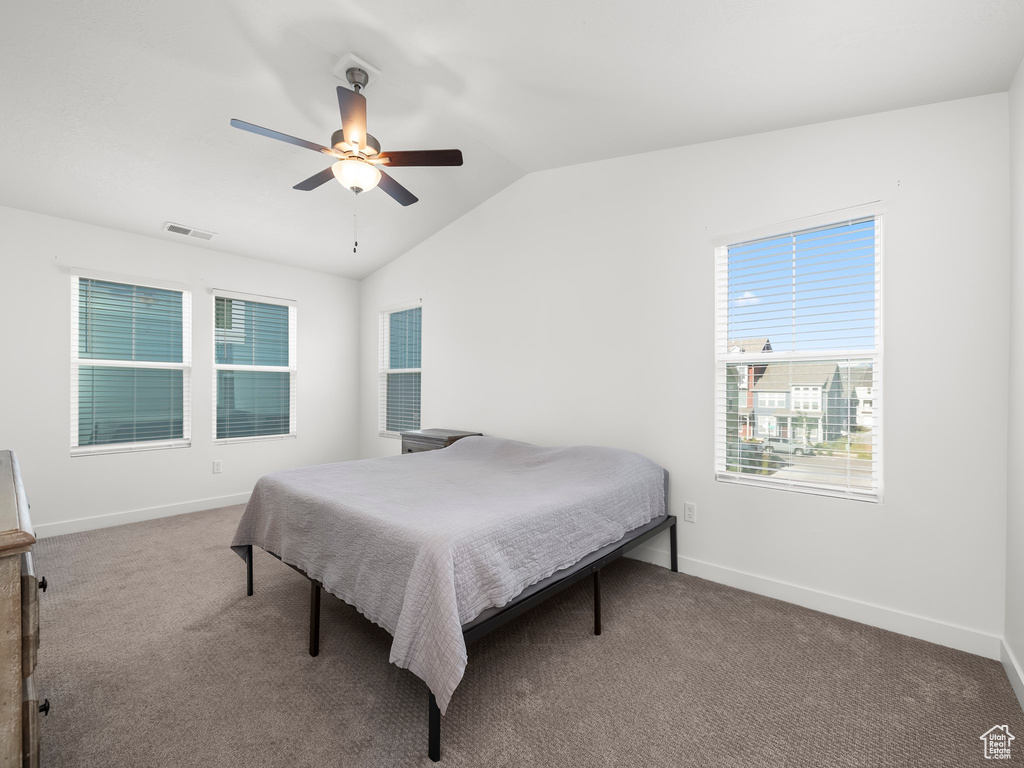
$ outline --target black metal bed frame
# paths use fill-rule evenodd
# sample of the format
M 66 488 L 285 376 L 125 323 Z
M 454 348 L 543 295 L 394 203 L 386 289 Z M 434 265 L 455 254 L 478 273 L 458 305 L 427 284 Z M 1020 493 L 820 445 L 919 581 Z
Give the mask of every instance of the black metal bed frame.
M 678 573 L 676 516 L 666 515 L 629 532 L 619 540 L 596 551 L 570 567 L 564 569 L 528 588 L 504 606 L 487 610 L 463 627 L 464 640 L 467 645 L 493 631 L 544 601 L 591 575 L 593 583 L 594 615 L 594 635 L 601 635 L 601 605 L 600 572 L 603 567 L 668 528 L 670 536 L 671 571 Z M 322 584 L 308 576 L 301 568 L 285 563 L 310 581 L 309 654 L 314 657 L 319 653 L 320 610 Z M 440 761 L 440 736 L 441 712 L 431 691 L 428 706 L 428 757 L 435 762 Z M 253 596 L 253 545 L 247 545 L 246 550 L 247 596 Z M 265 550 L 280 561 L 280 556 L 275 553 Z

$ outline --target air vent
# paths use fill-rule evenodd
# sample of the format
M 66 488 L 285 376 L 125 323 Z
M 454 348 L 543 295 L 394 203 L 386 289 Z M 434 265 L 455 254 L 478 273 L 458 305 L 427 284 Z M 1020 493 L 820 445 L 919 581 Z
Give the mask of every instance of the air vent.
M 165 231 L 171 232 L 182 235 L 189 236 L 204 240 L 211 240 L 216 233 L 191 228 L 170 222 L 166 222 L 164 227 Z

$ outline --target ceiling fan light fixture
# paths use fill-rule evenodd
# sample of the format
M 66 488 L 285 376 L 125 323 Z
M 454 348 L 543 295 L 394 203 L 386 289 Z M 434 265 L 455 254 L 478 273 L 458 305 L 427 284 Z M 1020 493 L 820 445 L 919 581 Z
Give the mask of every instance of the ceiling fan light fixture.
M 372 189 L 377 186 L 381 176 L 380 171 L 373 165 L 364 161 L 352 158 L 337 161 L 332 167 L 333 174 L 342 185 L 357 194 Z

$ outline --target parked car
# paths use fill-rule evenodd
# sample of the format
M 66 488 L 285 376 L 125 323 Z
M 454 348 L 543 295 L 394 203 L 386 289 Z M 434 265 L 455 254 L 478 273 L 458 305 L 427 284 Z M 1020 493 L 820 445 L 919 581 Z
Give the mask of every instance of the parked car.
M 780 437 L 769 437 L 764 440 L 764 453 L 770 453 L 774 452 L 783 453 L 789 453 L 795 455 L 814 455 L 814 451 L 812 447 L 805 443 L 799 443 L 793 442 L 790 438 Z

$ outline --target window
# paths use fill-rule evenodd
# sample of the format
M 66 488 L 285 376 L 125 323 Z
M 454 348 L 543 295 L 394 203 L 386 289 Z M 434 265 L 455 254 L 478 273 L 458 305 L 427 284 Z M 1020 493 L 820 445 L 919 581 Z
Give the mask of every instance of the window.
M 214 367 L 215 439 L 219 441 L 235 441 L 296 436 L 296 308 L 292 302 L 216 291 L 214 295 Z
M 881 215 L 860 208 L 861 215 L 837 221 L 834 215 L 810 220 L 811 226 L 719 241 L 716 250 L 716 434 L 715 467 L 717 480 L 868 500 L 880 500 L 881 482 Z M 766 436 L 787 438 L 802 451 L 766 457 L 761 447 Z M 751 439 L 742 419 L 749 412 L 747 395 L 740 391 L 744 381 L 756 397 L 757 439 Z M 758 345 L 738 344 L 733 339 L 758 339 Z M 872 395 L 870 407 L 864 407 L 868 390 Z M 785 408 L 786 393 L 791 395 L 791 407 Z
M 71 286 L 72 348 L 71 361 L 71 450 L 73 455 L 189 446 L 190 442 L 190 292 L 73 275 Z
M 818 387 L 793 387 L 793 404 L 792 409 L 796 411 L 821 411 L 821 389 Z
M 421 322 L 422 310 L 419 305 L 409 308 L 380 312 L 379 429 L 381 436 L 396 436 L 403 431 L 420 429 L 421 371 Z

